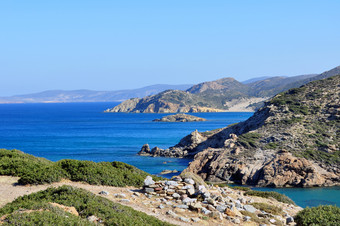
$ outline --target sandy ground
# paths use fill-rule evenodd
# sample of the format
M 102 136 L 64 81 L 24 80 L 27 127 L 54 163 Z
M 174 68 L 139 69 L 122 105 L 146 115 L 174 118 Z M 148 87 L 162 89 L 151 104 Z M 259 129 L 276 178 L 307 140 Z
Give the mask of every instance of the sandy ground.
M 247 108 L 250 104 L 252 104 L 267 100 L 269 98 L 244 98 L 240 99 L 236 99 L 229 102 L 227 102 L 224 104 L 230 108 L 226 111 L 229 112 L 254 112 L 254 110 Z

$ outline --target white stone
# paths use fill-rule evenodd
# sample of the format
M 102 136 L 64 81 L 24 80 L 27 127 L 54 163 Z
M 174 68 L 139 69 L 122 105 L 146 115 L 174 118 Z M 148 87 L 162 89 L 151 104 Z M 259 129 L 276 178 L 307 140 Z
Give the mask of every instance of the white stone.
M 151 176 L 147 176 L 145 180 L 144 181 L 144 185 L 147 186 L 151 185 L 155 183 L 155 180 L 154 182 Z

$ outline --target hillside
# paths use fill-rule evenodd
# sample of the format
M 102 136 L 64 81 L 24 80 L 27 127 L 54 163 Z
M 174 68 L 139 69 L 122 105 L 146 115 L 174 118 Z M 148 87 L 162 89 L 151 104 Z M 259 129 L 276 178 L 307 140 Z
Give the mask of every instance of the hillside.
M 196 131 L 184 138 L 175 146 L 165 150 L 153 148 L 149 154 L 155 156 L 182 157 L 193 157 L 194 159 L 186 170 L 196 173 L 210 181 L 233 181 L 238 183 L 262 186 L 315 186 L 340 185 L 340 74 L 329 78 L 312 82 L 299 88 L 295 88 L 277 95 L 269 101 L 249 119 L 243 122 L 218 130 L 202 133 Z
M 130 98 L 136 97 L 141 98 L 147 96 L 156 94 L 165 90 L 172 89 L 185 90 L 192 85 L 173 85 L 159 84 L 136 89 L 127 90 L 109 91 L 104 91 L 82 90 L 73 90 L 69 91 L 63 90 L 51 90 L 37 93 L 22 95 L 17 95 L 9 97 L 0 97 L 0 103 L 49 103 L 72 102 L 117 102 L 126 100 Z
M 113 108 L 108 109 L 104 112 L 121 112 L 144 113 L 175 113 L 198 112 L 242 111 L 254 111 L 263 105 L 263 101 L 268 99 L 281 92 L 292 88 L 296 88 L 311 81 L 336 75 L 340 71 L 340 66 L 331 70 L 318 75 L 316 74 L 303 75 L 290 77 L 274 77 L 250 80 L 242 83 L 232 78 L 225 78 L 214 81 L 201 83 L 193 86 L 185 91 L 170 90 L 142 98 L 134 98 L 126 101 Z

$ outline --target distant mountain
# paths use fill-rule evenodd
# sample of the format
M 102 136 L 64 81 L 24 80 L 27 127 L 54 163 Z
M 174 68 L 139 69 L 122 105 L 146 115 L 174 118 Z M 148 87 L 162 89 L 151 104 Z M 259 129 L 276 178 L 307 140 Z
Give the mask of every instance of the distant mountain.
M 123 101 L 133 97 L 138 97 L 140 98 L 158 93 L 168 89 L 185 90 L 193 85 L 174 85 L 158 84 L 137 89 L 126 90 L 110 91 L 77 90 L 68 91 L 62 90 L 51 90 L 37 93 L 22 95 L 17 95 L 9 97 L 0 97 L 0 103 L 47 103 L 70 102 L 114 102 Z
M 271 78 L 271 76 L 261 76 L 263 77 L 258 77 L 250 79 L 243 81 L 242 82 L 243 84 L 247 84 L 262 80 L 269 78 Z
M 285 91 L 291 88 L 296 88 L 311 81 L 336 75 L 339 71 L 340 66 L 329 71 L 319 74 L 312 74 L 289 77 L 271 77 L 260 80 L 255 79 L 251 82 L 242 83 L 232 78 L 224 78 L 217 80 L 198 84 L 191 87 L 185 91 L 173 90 L 163 92 L 142 98 L 135 98 L 128 100 L 113 108 L 105 110 L 108 112 L 123 112 L 146 113 L 174 113 L 197 112 L 241 111 L 252 111 L 262 106 L 264 101 L 283 91 Z

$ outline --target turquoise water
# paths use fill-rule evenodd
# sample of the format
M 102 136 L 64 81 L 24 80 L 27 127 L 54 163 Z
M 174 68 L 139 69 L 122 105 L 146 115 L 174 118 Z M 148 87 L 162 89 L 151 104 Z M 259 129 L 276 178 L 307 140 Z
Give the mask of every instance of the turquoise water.
M 292 199 L 298 205 L 302 207 L 307 207 L 307 206 L 311 207 L 321 205 L 335 205 L 340 207 L 340 189 L 339 185 L 334 187 L 325 187 L 319 188 L 321 187 L 309 188 L 253 188 L 253 190 L 266 191 L 275 191 L 286 195 Z
M 175 145 L 183 137 L 195 130 L 204 131 L 224 127 L 230 124 L 245 120 L 250 117 L 253 113 L 198 113 L 192 114 L 209 120 L 205 122 L 175 123 L 152 122 L 153 119 L 162 117 L 167 114 L 136 114 L 114 113 L 103 113 L 103 110 L 116 105 L 118 103 L 65 103 L 61 104 L 0 104 L 0 148 L 13 149 L 18 149 L 30 154 L 54 161 L 67 158 L 71 159 L 99 161 L 122 161 L 133 165 L 152 174 L 157 174 L 166 169 L 182 171 L 188 164 L 190 160 L 184 159 L 143 157 L 136 154 L 146 142 L 152 147 L 157 146 L 164 148 Z M 340 205 L 340 196 L 339 187 L 334 188 L 292 189 L 275 189 L 275 191 L 281 192 L 292 198 L 299 206 L 313 206 L 326 203 Z

